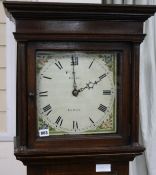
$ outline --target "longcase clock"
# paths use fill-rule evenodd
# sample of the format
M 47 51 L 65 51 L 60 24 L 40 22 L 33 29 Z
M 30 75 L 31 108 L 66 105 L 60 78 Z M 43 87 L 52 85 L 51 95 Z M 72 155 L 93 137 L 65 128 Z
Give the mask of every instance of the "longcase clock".
M 131 161 L 138 155 L 143 154 L 144 148 L 138 143 L 139 109 L 139 47 L 145 36 L 143 33 L 143 22 L 153 15 L 156 10 L 156 6 L 137 6 L 78 4 L 46 3 L 20 2 L 6 2 L 5 0 L 4 5 L 8 16 L 15 21 L 16 29 L 14 36 L 17 42 L 17 130 L 15 140 L 15 155 L 17 159 L 22 161 L 27 167 L 27 175 L 58 175 L 62 174 L 90 175 L 96 175 L 100 174 L 107 175 L 129 175 L 129 161 Z M 100 164 L 105 167 L 101 173 L 96 172 L 96 166 Z

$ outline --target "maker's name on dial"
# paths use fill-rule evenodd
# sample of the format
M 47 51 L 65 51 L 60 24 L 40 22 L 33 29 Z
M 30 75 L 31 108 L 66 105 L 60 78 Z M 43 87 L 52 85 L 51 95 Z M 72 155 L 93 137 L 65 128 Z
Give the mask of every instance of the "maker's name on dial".
M 80 109 L 76 108 L 68 108 L 67 111 L 70 112 L 80 112 Z

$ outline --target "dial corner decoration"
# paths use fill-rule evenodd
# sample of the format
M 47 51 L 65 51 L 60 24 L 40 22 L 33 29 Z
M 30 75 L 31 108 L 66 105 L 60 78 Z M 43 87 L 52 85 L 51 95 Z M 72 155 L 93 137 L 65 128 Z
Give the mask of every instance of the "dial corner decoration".
M 95 51 L 37 51 L 36 54 L 37 93 L 37 117 L 39 136 L 61 135 L 72 134 L 87 134 L 110 133 L 115 133 L 117 126 L 117 116 L 116 112 L 117 98 L 116 92 L 117 84 L 117 52 Z

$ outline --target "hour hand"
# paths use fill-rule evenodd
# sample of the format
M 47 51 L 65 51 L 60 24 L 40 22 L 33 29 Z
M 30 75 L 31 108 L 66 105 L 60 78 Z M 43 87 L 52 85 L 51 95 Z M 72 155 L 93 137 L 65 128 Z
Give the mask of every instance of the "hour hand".
M 95 85 L 99 83 L 99 82 L 103 80 L 103 77 L 104 79 L 107 75 L 107 73 L 102 74 L 101 77 L 100 75 L 98 80 L 93 82 L 90 81 L 86 84 L 87 85 L 82 88 L 78 89 L 79 92 L 81 92 L 85 90 L 86 89 L 93 89 Z
M 87 85 L 82 88 L 78 89 L 79 92 L 81 92 L 85 90 L 86 89 L 92 89 L 93 88 L 95 84 L 97 84 L 96 80 L 94 83 L 90 81 L 88 82 L 90 83 L 85 84 Z

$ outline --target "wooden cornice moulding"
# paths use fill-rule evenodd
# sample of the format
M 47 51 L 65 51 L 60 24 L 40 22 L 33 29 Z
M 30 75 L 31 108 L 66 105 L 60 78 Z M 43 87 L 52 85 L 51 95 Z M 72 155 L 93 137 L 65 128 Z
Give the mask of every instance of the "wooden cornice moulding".
M 92 41 L 101 41 L 105 42 L 110 41 L 114 42 L 118 41 L 133 42 L 140 43 L 144 40 L 145 34 L 109 34 L 68 34 L 57 34 L 45 33 L 47 34 L 38 33 L 34 34 L 30 33 L 16 33 L 15 31 L 14 36 L 17 41 L 41 41 L 39 40 L 46 41 L 87 41 L 85 40 Z
M 6 9 L 9 18 L 11 15 L 15 20 L 34 19 L 63 19 L 74 20 L 78 19 L 79 20 L 92 20 L 96 19 L 101 20 L 126 20 L 139 21 L 143 21 L 147 20 L 150 16 L 154 15 L 155 9 L 156 11 L 156 6 L 132 5 L 111 5 L 89 4 L 85 4 L 65 3 L 67 4 L 62 3 L 58 3 L 38 2 L 10 2 L 8 1 L 3 3 Z

